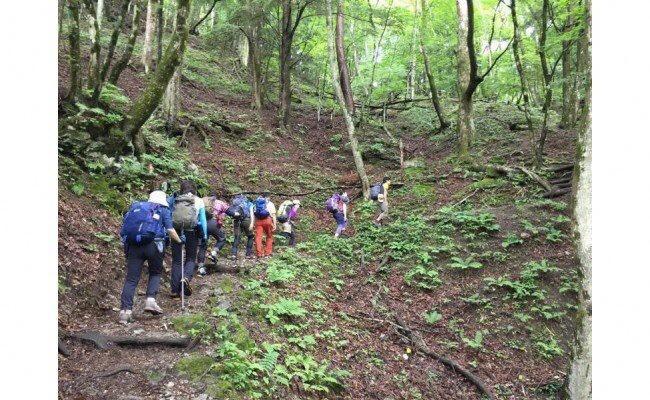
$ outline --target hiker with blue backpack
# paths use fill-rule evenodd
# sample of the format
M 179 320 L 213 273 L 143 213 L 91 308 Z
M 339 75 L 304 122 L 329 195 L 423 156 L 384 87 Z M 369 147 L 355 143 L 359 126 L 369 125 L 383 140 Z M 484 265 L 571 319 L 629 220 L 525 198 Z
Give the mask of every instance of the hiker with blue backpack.
M 173 227 L 180 233 L 184 243 L 172 243 L 171 295 L 172 298 L 185 298 L 182 296 L 190 296 L 192 292 L 189 284 L 193 276 L 196 262 L 198 243 L 201 238 L 207 241 L 208 235 L 205 205 L 201 197 L 196 195 L 197 191 L 193 181 L 185 180 L 180 183 L 180 194 L 173 197 L 172 212 Z
M 230 206 L 226 211 L 226 215 L 230 216 L 233 220 L 233 242 L 231 255 L 231 259 L 235 260 L 237 257 L 239 244 L 241 240 L 242 233 L 246 236 L 247 240 L 245 254 L 248 259 L 253 258 L 252 250 L 253 252 L 254 233 L 253 229 L 254 223 L 254 206 L 243 193 L 238 193 L 233 199 Z
M 260 258 L 269 257 L 272 255 L 273 247 L 273 234 L 277 227 L 276 212 L 275 206 L 269 197 L 269 193 L 265 192 L 255 200 L 254 206 L 255 241 L 257 257 Z M 263 242 L 265 236 L 265 243 L 263 248 Z
M 370 188 L 370 199 L 376 202 L 380 210 L 380 213 L 377 218 L 373 221 L 374 225 L 378 227 L 382 225 L 382 220 L 387 216 L 388 212 L 388 190 L 390 186 L 391 182 L 389 177 L 384 177 L 381 183 L 377 183 Z
M 332 195 L 326 202 L 326 209 L 331 213 L 337 224 L 337 228 L 334 235 L 335 238 L 338 238 L 347 227 L 347 205 L 349 202 L 349 198 L 346 192 L 341 189 Z
M 205 205 L 207 224 L 208 240 L 199 240 L 197 260 L 197 272 L 201 277 L 207 274 L 205 263 L 209 237 L 214 237 L 216 241 L 215 246 L 209 256 L 216 265 L 218 252 L 222 249 L 226 242 L 226 236 L 223 229 L 223 225 L 229 205 L 225 202 L 216 198 L 216 193 L 202 199 Z
M 163 310 L 156 304 L 156 298 L 160 285 L 165 248 L 170 237 L 176 243 L 181 243 L 181 239 L 174 228 L 165 192 L 158 190 L 151 192 L 147 202 L 137 202 L 132 205 L 124 217 L 120 235 L 125 250 L 127 271 L 121 297 L 121 305 L 119 317 L 119 323 L 127 324 L 132 321 L 132 311 L 134 294 L 141 276 L 143 264 L 147 261 L 149 273 L 144 311 L 156 315 L 162 314 Z

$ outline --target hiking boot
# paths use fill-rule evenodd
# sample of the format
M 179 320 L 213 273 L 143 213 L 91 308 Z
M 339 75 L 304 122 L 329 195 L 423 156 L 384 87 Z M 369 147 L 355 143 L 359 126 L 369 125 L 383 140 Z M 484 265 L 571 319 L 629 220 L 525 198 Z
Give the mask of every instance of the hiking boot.
M 213 250 L 208 257 L 211 258 L 209 259 L 215 263 L 217 262 L 217 252 L 214 250 Z
M 205 276 L 207 273 L 206 269 L 204 265 L 200 265 L 198 268 L 197 273 L 201 276 Z
M 255 256 L 253 255 L 248 255 L 247 254 L 246 259 L 250 260 L 254 260 L 255 258 Z
M 120 323 L 125 325 L 133 321 L 132 312 L 132 310 L 121 310 L 119 316 L 119 323 Z
M 189 284 L 189 282 L 187 278 L 185 278 L 181 280 L 181 282 L 185 297 L 186 296 L 191 296 L 192 293 L 191 288 Z
M 373 221 L 373 225 L 376 227 L 378 227 L 378 228 L 382 226 L 380 222 L 376 221 Z
M 181 293 L 171 293 L 170 296 L 172 299 L 177 299 L 181 297 L 180 294 Z
M 146 299 L 146 300 L 144 311 L 154 315 L 158 315 L 163 314 L 163 311 L 156 302 L 155 298 L 150 297 Z

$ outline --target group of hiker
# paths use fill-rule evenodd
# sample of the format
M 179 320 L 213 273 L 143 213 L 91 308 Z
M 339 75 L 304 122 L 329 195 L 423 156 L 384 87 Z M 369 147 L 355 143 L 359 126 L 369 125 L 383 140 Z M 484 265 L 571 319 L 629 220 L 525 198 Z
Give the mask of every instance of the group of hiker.
M 200 276 L 207 273 L 205 263 L 206 255 L 216 264 L 217 256 L 226 243 L 224 224 L 227 216 L 233 219 L 233 240 L 230 258 L 236 261 L 242 236 L 246 237 L 245 255 L 248 260 L 253 258 L 253 244 L 258 259 L 269 257 L 273 254 L 274 234 L 280 224 L 280 234 L 286 238 L 288 246 L 295 246 L 296 240 L 295 222 L 301 203 L 296 199 L 283 201 L 277 209 L 268 192 L 263 193 L 252 202 L 244 193 L 237 193 L 230 203 L 217 198 L 216 193 L 206 197 L 198 197 L 196 185 L 190 180 L 182 180 L 179 191 L 169 196 L 162 190 L 155 190 L 151 192 L 147 201 L 133 203 L 124 217 L 120 236 L 124 245 L 126 261 L 126 277 L 122 292 L 119 322 L 126 324 L 132 321 L 133 298 L 146 260 L 149 272 L 144 311 L 156 315 L 164 313 L 156 301 L 161 279 L 165 249 L 171 247 L 172 260 L 171 271 L 171 298 L 184 298 L 192 294 L 190 283 L 196 271 Z M 331 214 L 337 225 L 334 237 L 340 237 L 347 227 L 349 195 L 342 189 L 334 193 L 326 202 L 326 208 Z M 380 226 L 388 211 L 388 191 L 391 179 L 385 177 L 382 182 L 372 186 L 369 197 L 376 202 L 381 211 L 373 223 Z M 213 250 L 208 253 L 208 243 L 210 236 L 216 240 Z

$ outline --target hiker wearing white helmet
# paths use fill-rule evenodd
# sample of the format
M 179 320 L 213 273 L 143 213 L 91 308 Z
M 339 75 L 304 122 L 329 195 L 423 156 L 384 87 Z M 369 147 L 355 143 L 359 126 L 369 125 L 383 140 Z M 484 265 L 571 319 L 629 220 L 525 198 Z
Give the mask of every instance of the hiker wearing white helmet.
M 166 198 L 166 194 L 162 191 L 153 191 L 150 195 L 148 201 L 133 203 L 124 217 L 123 224 L 120 234 L 125 249 L 127 273 L 121 296 L 121 309 L 119 319 L 120 323 L 126 324 L 132 321 L 133 298 L 140 278 L 144 261 L 148 263 L 149 276 L 146 294 L 146 301 L 144 311 L 156 315 L 163 312 L 156 302 L 155 298 L 159 289 L 163 265 L 164 252 L 168 237 L 180 244 L 181 239 L 173 227 L 171 214 Z
M 281 204 L 278 210 L 277 221 L 282 224 L 282 230 L 281 235 L 288 239 L 288 245 L 292 247 L 295 246 L 295 225 L 294 220 L 297 216 L 297 212 L 300 206 L 300 201 L 296 199 L 292 200 L 287 200 L 282 203 Z

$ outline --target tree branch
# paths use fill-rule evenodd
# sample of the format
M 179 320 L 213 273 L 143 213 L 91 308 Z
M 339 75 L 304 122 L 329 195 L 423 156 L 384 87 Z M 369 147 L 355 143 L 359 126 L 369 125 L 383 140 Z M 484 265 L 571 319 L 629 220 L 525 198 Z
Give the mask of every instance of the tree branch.
M 219 0 L 214 0 L 213 4 L 212 5 L 203 18 L 202 18 L 190 29 L 189 33 L 193 35 L 198 35 L 198 33 L 197 29 L 200 24 L 211 14 L 214 8 Z

